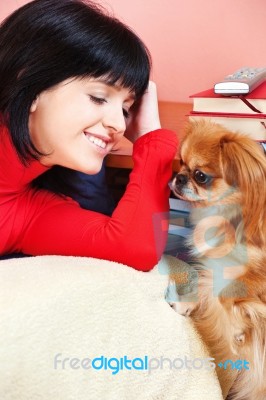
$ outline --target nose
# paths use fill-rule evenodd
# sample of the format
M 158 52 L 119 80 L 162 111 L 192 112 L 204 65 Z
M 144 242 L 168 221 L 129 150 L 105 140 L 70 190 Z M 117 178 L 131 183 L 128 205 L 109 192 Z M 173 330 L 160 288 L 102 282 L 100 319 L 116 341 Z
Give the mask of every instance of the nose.
M 124 116 L 122 108 L 121 110 L 110 110 L 110 111 L 105 117 L 103 121 L 103 125 L 110 133 L 115 134 L 124 134 L 126 127 L 125 117 Z
M 185 175 L 181 173 L 180 173 L 176 175 L 175 181 L 175 185 L 178 186 L 182 186 L 186 184 L 187 184 L 188 180 L 188 177 Z

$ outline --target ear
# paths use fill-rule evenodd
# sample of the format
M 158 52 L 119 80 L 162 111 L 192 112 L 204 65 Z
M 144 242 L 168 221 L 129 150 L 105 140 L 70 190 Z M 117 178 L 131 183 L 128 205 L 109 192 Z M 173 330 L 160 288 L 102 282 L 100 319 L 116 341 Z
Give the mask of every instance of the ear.
M 182 130 L 179 135 L 180 141 L 180 146 L 179 151 L 181 151 L 181 149 L 185 141 L 193 134 L 195 134 L 196 131 L 198 127 L 198 121 L 191 119 L 187 121 L 186 121 Z
M 208 132 L 211 129 L 215 128 L 217 132 L 217 127 L 218 127 L 222 128 L 216 124 L 210 123 L 210 121 L 199 118 L 200 119 L 196 118 L 196 119 L 192 117 L 185 123 L 184 128 L 184 137 L 188 136 L 193 133 L 194 135 L 196 134 L 201 135 L 202 133 L 203 132 L 207 130 Z
M 224 135 L 220 140 L 221 154 L 221 159 L 224 170 L 224 179 L 232 186 L 237 186 L 243 197 L 243 209 L 242 209 L 245 226 L 245 233 L 248 240 L 254 241 L 259 240 L 254 244 L 259 245 L 265 244 L 265 232 L 266 226 L 265 222 L 266 216 L 266 158 L 260 146 L 253 140 L 246 136 L 231 132 Z
M 32 103 L 30 109 L 30 113 L 32 113 L 36 111 L 38 104 L 39 100 L 39 96 L 38 95 Z
M 204 123 L 203 120 L 189 119 L 184 125 L 183 133 L 181 133 L 181 140 L 183 140 L 187 137 L 191 135 L 193 133 Z

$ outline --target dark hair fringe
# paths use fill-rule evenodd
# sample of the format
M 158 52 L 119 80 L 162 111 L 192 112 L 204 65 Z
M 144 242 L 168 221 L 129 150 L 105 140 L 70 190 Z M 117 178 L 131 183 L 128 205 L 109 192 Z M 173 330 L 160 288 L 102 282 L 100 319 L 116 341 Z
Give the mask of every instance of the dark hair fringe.
M 25 164 L 31 158 L 38 159 L 43 154 L 35 148 L 30 138 L 28 123 L 30 108 L 32 103 L 40 93 L 71 77 L 90 77 L 97 78 L 102 77 L 110 84 L 118 84 L 131 90 L 137 98 L 142 96 L 148 85 L 151 66 L 151 60 L 149 52 L 139 37 L 127 26 L 112 16 L 101 6 L 90 1 L 74 0 L 35 0 L 21 7 L 4 20 L 0 27 L 0 110 L 2 123 L 6 124 L 9 129 L 13 143 L 21 159 Z

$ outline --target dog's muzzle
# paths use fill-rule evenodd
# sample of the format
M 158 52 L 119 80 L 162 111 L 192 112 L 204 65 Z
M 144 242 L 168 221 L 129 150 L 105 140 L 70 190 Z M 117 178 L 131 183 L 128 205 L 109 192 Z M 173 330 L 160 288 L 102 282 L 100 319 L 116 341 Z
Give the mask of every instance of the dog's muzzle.
M 176 196 L 177 194 L 177 196 L 182 194 L 182 190 L 184 186 L 188 183 L 188 177 L 185 175 L 181 173 L 178 173 L 170 183 L 169 185 L 171 190 L 173 191 Z
M 181 174 L 183 173 L 178 173 L 175 178 L 174 181 L 175 181 L 174 184 L 176 188 L 181 188 L 188 183 L 188 179 L 187 175 Z

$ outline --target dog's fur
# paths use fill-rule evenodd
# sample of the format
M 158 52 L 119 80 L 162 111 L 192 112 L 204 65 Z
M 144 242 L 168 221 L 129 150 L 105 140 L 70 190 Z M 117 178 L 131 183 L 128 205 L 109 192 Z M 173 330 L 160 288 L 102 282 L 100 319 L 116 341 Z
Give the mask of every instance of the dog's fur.
M 198 274 L 198 282 L 194 285 L 197 297 L 197 301 L 188 303 L 180 296 L 181 302 L 177 303 L 177 310 L 184 315 L 190 315 L 217 362 L 229 359 L 244 359 L 248 361 L 250 370 L 239 371 L 228 398 L 236 400 L 266 400 L 266 157 L 261 146 L 246 136 L 230 131 L 219 125 L 201 120 L 188 124 L 181 146 L 180 154 L 181 160 L 181 169 L 173 181 L 172 185 L 175 195 L 182 199 L 190 201 L 192 205 L 191 219 L 195 229 L 189 241 Z M 217 372 L 222 382 L 222 370 L 217 367 Z M 170 278 L 177 283 L 177 275 L 173 274 Z

